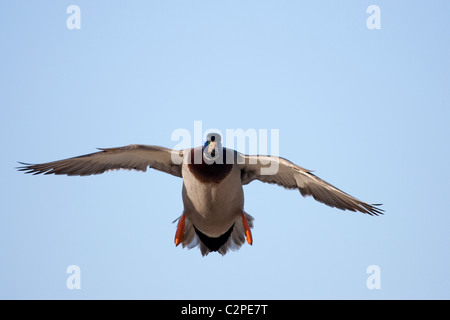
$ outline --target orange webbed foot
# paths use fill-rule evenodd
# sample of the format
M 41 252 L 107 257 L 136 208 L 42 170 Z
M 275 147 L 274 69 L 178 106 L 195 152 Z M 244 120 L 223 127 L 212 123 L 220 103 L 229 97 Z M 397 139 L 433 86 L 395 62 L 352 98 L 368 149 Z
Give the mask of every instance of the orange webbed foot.
M 243 225 L 244 226 L 246 239 L 249 244 L 252 245 L 253 242 L 251 230 L 248 224 L 248 222 L 246 218 L 245 217 L 244 213 L 242 213 L 242 217 Z
M 185 231 L 185 216 L 183 213 L 179 220 L 177 226 L 177 228 L 174 241 L 176 246 L 183 242 Z

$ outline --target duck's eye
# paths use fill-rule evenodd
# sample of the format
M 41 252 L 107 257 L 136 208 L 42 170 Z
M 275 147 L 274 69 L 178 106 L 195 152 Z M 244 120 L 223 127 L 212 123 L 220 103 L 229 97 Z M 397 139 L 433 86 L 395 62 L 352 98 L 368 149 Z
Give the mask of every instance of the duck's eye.
M 215 136 L 211 136 L 210 140 L 213 142 L 215 141 Z

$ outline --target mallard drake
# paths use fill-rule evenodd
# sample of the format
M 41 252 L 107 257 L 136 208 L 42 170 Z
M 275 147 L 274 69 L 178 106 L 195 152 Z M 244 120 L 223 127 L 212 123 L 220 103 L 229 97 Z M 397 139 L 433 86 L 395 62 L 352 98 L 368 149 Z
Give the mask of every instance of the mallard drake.
M 107 171 L 121 169 L 144 171 L 149 167 L 183 179 L 182 196 L 184 210 L 181 216 L 174 221 L 177 225 L 174 242 L 176 246 L 192 248 L 199 245 L 202 255 L 206 255 L 212 251 L 216 251 L 224 255 L 230 250 L 237 250 L 247 241 L 251 246 L 253 242 L 252 231 L 254 218 L 244 211 L 244 197 L 243 186 L 255 180 L 278 185 L 288 189 L 298 189 L 302 196 L 311 196 L 316 200 L 332 207 L 372 215 L 383 214 L 383 210 L 379 208 L 380 204 L 368 204 L 353 197 L 321 179 L 308 170 L 280 157 L 260 155 L 246 155 L 231 149 L 223 148 L 221 141 L 221 136 L 216 133 L 209 133 L 203 146 L 181 150 L 174 150 L 158 146 L 142 145 L 131 145 L 115 148 L 100 148 L 98 152 L 62 160 L 40 164 L 29 164 L 20 162 L 23 166 L 16 168 L 20 171 L 35 174 L 50 174 L 74 176 L 84 176 L 103 173 Z

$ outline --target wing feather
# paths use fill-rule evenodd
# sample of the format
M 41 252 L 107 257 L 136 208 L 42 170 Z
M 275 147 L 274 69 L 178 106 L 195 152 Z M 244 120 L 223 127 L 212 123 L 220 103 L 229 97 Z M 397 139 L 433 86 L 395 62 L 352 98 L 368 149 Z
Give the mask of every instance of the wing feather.
M 182 151 L 174 150 L 158 146 L 138 145 L 129 145 L 124 147 L 112 148 L 100 148 L 101 151 L 85 155 L 62 160 L 39 164 L 30 164 L 18 162 L 24 166 L 16 168 L 26 173 L 39 174 L 49 174 L 75 176 L 84 176 L 104 173 L 105 171 L 124 169 L 131 170 L 146 171 L 148 167 L 180 177 L 181 177 L 181 161 L 173 161 L 177 159 L 182 159 Z
M 286 159 L 280 157 L 266 156 L 252 156 L 239 154 L 238 157 L 241 168 L 241 180 L 243 185 L 247 184 L 254 180 L 259 180 L 266 183 L 273 183 L 288 189 L 298 189 L 303 197 L 311 196 L 316 200 L 329 206 L 338 208 L 343 210 L 358 211 L 366 214 L 373 215 L 383 214 L 383 210 L 376 207 L 380 204 L 369 204 L 359 200 L 337 188 L 313 174 L 310 170 L 298 166 Z

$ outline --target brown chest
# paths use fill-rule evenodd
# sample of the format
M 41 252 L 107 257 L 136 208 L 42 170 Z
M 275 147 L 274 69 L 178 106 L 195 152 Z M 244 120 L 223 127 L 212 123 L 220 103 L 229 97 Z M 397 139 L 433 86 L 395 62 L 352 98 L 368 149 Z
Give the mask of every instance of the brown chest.
M 193 150 L 195 149 L 191 150 L 190 160 L 188 166 L 189 171 L 200 181 L 204 183 L 219 183 L 226 178 L 231 171 L 233 164 L 226 164 L 226 152 L 223 153 L 223 160 L 218 163 L 214 162 L 209 164 L 204 161 L 202 149 Z

